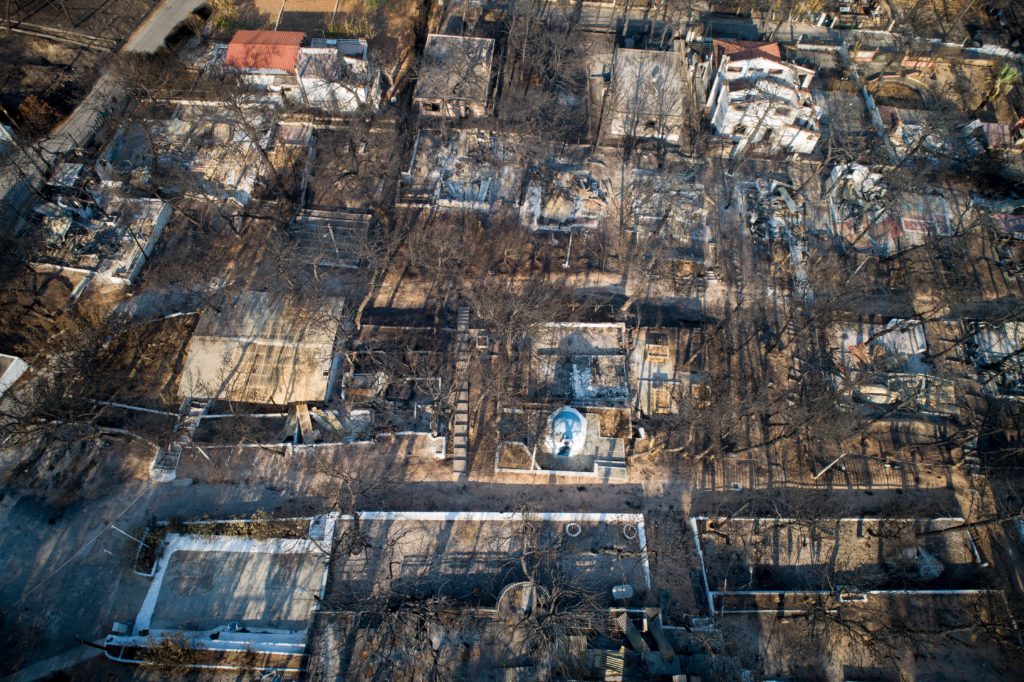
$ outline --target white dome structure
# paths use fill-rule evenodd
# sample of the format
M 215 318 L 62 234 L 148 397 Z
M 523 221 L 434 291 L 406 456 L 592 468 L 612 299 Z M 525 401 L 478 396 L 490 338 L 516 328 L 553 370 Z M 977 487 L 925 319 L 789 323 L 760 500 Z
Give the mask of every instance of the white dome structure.
M 547 430 L 545 436 L 545 445 L 550 452 L 556 455 L 569 457 L 577 455 L 583 450 L 586 439 L 586 418 L 577 410 L 569 406 L 564 406 L 555 411 L 549 418 Z

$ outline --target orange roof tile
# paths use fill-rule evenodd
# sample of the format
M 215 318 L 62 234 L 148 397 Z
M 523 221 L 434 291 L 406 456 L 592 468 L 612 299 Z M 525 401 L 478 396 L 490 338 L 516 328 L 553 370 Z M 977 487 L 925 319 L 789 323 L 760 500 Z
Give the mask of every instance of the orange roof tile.
M 239 30 L 229 43 L 225 61 L 226 65 L 240 69 L 265 70 L 275 70 L 295 74 L 299 48 L 305 36 L 303 32 L 265 31 Z
M 775 61 L 781 61 L 781 50 L 778 43 L 771 43 L 755 41 L 714 39 L 712 44 L 719 55 L 728 55 L 731 60 L 739 60 L 757 58 L 763 58 Z

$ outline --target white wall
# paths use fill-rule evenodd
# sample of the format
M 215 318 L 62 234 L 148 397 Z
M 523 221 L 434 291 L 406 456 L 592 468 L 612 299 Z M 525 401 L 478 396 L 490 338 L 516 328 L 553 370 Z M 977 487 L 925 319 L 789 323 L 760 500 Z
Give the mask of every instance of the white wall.
M 6 393 L 10 388 L 24 373 L 28 369 L 28 365 L 19 357 L 4 354 L 0 354 L 0 358 L 2 358 L 9 361 L 9 365 L 0 377 L 0 396 Z

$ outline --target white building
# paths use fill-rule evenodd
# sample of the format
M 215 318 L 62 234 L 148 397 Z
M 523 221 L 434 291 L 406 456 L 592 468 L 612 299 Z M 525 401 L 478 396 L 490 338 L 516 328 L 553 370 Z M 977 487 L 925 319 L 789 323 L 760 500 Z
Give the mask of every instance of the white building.
M 814 74 L 812 69 L 783 61 L 778 43 L 714 40 L 712 57 L 715 76 L 706 105 L 714 130 L 718 135 L 730 137 L 739 151 L 751 143 L 768 144 L 772 149 L 807 154 L 812 152 L 820 137 L 818 121 L 820 114 L 808 89 Z
M 306 37 L 300 32 L 242 30 L 237 32 L 232 41 L 218 50 L 226 66 L 242 72 L 250 83 L 271 92 L 276 92 L 311 107 L 334 112 L 355 112 L 362 108 L 376 108 L 379 100 L 379 75 L 369 62 L 367 41 L 360 39 L 312 39 L 309 45 L 303 45 Z
M 15 147 L 15 143 L 14 139 L 13 130 L 10 126 L 0 125 L 0 156 L 5 155 Z

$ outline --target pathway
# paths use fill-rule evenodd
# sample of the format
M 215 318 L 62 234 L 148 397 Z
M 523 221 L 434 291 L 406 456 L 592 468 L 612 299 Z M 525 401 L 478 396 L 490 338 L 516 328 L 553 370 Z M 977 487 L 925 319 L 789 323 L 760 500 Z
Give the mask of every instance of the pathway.
M 452 432 L 453 458 L 453 469 L 457 480 L 464 481 L 468 475 L 469 413 L 469 362 L 470 358 L 469 339 L 469 326 L 470 312 L 468 308 L 460 308 L 458 312 L 457 329 L 457 345 L 456 378 L 458 382 Z

